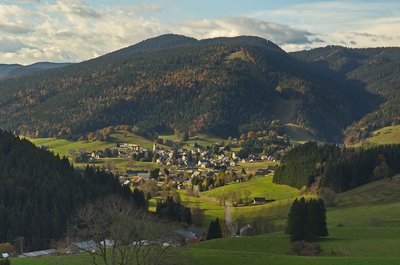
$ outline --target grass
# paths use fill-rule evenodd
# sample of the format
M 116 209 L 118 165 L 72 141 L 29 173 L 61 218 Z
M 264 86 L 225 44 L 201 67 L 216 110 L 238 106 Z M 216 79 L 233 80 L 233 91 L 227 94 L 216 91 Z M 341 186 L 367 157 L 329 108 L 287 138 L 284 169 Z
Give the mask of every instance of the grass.
M 391 179 L 385 179 L 373 182 L 367 184 L 349 191 L 339 194 L 336 203 L 338 206 L 373 205 L 379 204 L 396 202 L 400 201 L 400 176 L 396 176 Z
M 118 143 L 125 143 L 136 144 L 148 149 L 152 150 L 153 142 L 150 140 L 129 132 L 125 135 L 123 131 L 118 131 L 110 135 L 108 142 L 96 141 L 98 140 L 89 142 L 85 141 L 72 141 L 63 139 L 49 138 L 44 138 L 28 139 L 37 146 L 42 145 L 50 146 L 50 150 L 61 156 L 68 156 L 68 150 L 75 150 L 84 149 L 89 152 L 100 150 L 114 146 Z M 121 169 L 131 169 L 129 168 L 148 170 L 158 167 L 156 163 L 148 162 L 131 161 L 130 166 L 127 166 L 128 159 L 118 158 L 103 158 L 96 161 L 93 165 L 100 166 L 104 166 L 107 162 L 111 162 L 115 164 L 116 168 Z M 89 163 L 74 163 L 74 167 L 84 167 Z M 162 146 L 167 149 L 169 147 Z
M 258 169 L 265 168 L 268 166 L 274 166 L 279 164 L 279 162 L 271 161 L 260 161 L 256 162 L 244 162 L 246 163 L 239 162 L 238 165 L 246 170 L 246 172 L 251 171 L 255 171 Z M 237 168 L 235 167 L 228 167 L 231 169 Z
M 204 134 L 200 134 L 195 136 L 190 137 L 188 141 L 185 142 L 183 148 L 191 149 L 193 148 L 189 145 L 196 143 L 200 146 L 204 147 L 214 145 L 212 144 L 218 143 L 224 141 L 224 139 L 216 136 L 208 135 Z M 159 135 L 159 138 L 164 139 L 176 140 L 176 139 L 175 135 L 171 134 L 166 134 L 168 135 Z
M 269 199 L 276 199 L 276 200 L 292 198 L 298 196 L 298 190 L 289 186 L 283 185 L 277 185 L 272 183 L 273 175 L 271 174 L 264 177 L 258 178 L 254 178 L 249 181 L 240 183 L 234 183 L 224 186 L 208 191 L 201 193 L 207 196 L 218 198 L 223 194 L 227 194 L 233 191 L 235 192 L 247 190 L 251 192 L 250 197 L 265 197 Z
M 399 177 L 395 177 L 392 181 L 386 180 L 377 181 L 339 195 L 337 207 L 329 208 L 327 214 L 328 227 L 330 236 L 319 241 L 323 251 L 318 257 L 306 257 L 292 256 L 286 254 L 290 246 L 288 236 L 282 232 L 271 233 L 252 237 L 226 238 L 207 241 L 185 247 L 180 249 L 182 257 L 190 258 L 193 263 L 184 263 L 202 265 L 215 264 L 222 265 L 261 264 L 288 265 L 296 264 L 303 265 L 340 265 L 344 264 L 357 265 L 395 265 L 400 264 L 400 217 L 400 203 L 397 199 L 400 195 L 396 191 L 400 181 Z M 90 264 L 84 253 L 76 255 L 41 258 L 12 259 L 12 265 L 38 264 L 43 265 L 68 264 Z M 188 200 L 192 203 L 202 203 L 202 207 L 212 210 L 215 204 L 202 198 L 185 197 L 184 191 L 180 191 L 182 200 Z M 265 208 L 265 214 L 271 213 L 273 204 L 254 207 Z M 380 218 L 380 223 L 369 223 L 372 218 Z M 394 187 L 390 196 L 385 192 L 389 187 Z M 223 208 L 215 209 L 216 214 L 223 214 Z M 361 199 L 358 194 L 362 192 L 368 195 Z M 246 207 L 248 211 L 255 208 Z M 285 201 L 281 200 L 282 208 Z M 378 200 L 381 196 L 382 200 Z
M 230 54 L 227 56 L 226 57 L 227 60 L 231 60 L 238 59 L 245 61 L 250 61 L 250 59 L 242 50 L 240 51 L 234 52 Z
M 136 144 L 151 150 L 153 145 L 153 141 L 134 134 L 129 132 L 126 136 L 120 131 L 111 134 L 108 142 L 98 141 L 93 141 L 89 142 L 85 141 L 72 141 L 63 139 L 49 138 L 36 138 L 34 139 L 30 138 L 29 140 L 36 145 L 48 145 L 53 152 L 62 156 L 67 156 L 69 150 L 75 150 L 84 149 L 89 152 L 100 150 L 114 146 L 118 143 L 127 143 Z
M 316 141 L 317 139 L 310 131 L 306 129 L 302 126 L 295 124 L 288 123 L 290 124 L 284 124 L 285 132 L 289 137 L 290 137 L 291 141 L 299 143 L 304 143 L 308 141 Z
M 71 141 L 63 139 L 49 138 L 39 138 L 35 139 L 28 139 L 36 145 L 48 145 L 53 152 L 62 156 L 67 156 L 69 150 L 74 150 L 85 149 L 89 152 L 97 150 L 101 150 L 116 145 L 113 143 L 107 143 L 99 141 L 85 142 Z
M 397 126 L 389 126 L 373 132 L 373 136 L 367 139 L 367 141 L 373 144 L 381 145 L 382 144 L 389 144 L 400 143 L 400 125 L 395 125 Z
M 215 199 L 202 196 L 198 197 L 187 196 L 186 191 L 187 190 L 179 190 L 180 197 L 183 204 L 189 207 L 198 207 L 204 210 L 203 228 L 204 227 L 208 227 L 209 224 L 211 220 L 214 220 L 217 216 L 221 221 L 225 220 L 225 208 L 223 205 L 219 205 L 217 201 Z

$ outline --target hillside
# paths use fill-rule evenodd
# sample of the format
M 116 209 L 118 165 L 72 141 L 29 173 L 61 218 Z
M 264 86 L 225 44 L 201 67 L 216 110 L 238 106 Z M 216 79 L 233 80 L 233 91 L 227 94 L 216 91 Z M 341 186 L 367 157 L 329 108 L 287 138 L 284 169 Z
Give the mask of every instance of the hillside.
M 50 69 L 61 68 L 70 65 L 70 63 L 57 63 L 43 62 L 39 62 L 41 63 L 37 63 L 30 65 L 25 66 L 17 64 L 5 65 L 7 64 L 0 64 L 0 80 L 11 78 L 15 78 L 20 77 L 31 75 L 39 72 L 42 71 Z
M 357 147 L 362 146 L 370 146 L 386 144 L 399 144 L 400 142 L 400 125 L 397 125 L 393 126 L 388 126 L 372 132 L 370 137 L 367 138 L 353 145 Z
M 76 173 L 66 158 L 61 159 L 49 152 L 39 149 L 27 140 L 22 140 L 9 133 L 0 130 L 0 180 L 1 184 L 0 189 L 0 242 L 12 242 L 15 238 L 20 236 L 24 237 L 24 250 L 47 249 L 50 241 L 59 239 L 64 235 L 67 221 L 73 211 L 82 204 L 97 197 L 113 193 L 129 196 L 130 191 L 120 186 L 118 180 L 108 173 L 87 168 L 83 174 Z
M 297 58 L 312 63 L 316 69 L 328 69 L 334 72 L 335 76 L 343 76 L 354 82 L 363 83 L 368 91 L 381 97 L 381 105 L 374 111 L 354 123 L 346 129 L 346 144 L 350 145 L 355 143 L 370 136 L 372 132 L 386 126 L 397 125 L 400 123 L 400 108 L 398 107 L 400 103 L 400 48 L 381 48 L 353 49 L 336 46 L 329 46 L 327 47 L 293 53 L 290 54 Z
M 30 135 L 35 134 L 42 137 L 67 136 L 77 136 L 112 125 L 128 124 L 136 127 L 136 132 L 144 135 L 174 131 L 196 133 L 209 133 L 221 136 L 234 136 L 250 130 L 267 130 L 271 121 L 278 120 L 283 124 L 297 124 L 316 138 L 331 141 L 341 141 L 341 130 L 375 109 L 378 99 L 366 91 L 362 84 L 349 81 L 344 77 L 334 75 L 330 69 L 316 71 L 313 66 L 286 53 L 272 42 L 256 37 L 221 38 L 201 40 L 175 35 L 163 35 L 89 61 L 56 70 L 49 70 L 32 76 L 0 82 L 0 127 Z

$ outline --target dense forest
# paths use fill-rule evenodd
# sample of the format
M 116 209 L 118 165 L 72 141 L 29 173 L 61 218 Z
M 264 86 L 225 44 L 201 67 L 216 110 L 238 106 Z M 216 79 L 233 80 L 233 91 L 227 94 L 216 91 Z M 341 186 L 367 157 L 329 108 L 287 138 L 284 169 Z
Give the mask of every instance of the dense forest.
M 368 93 L 361 82 L 349 81 L 346 76 L 336 75 L 334 70 L 318 68 L 285 52 L 272 42 L 256 37 L 219 38 L 199 41 L 192 38 L 170 34 L 147 40 L 135 45 L 89 61 L 43 72 L 30 76 L 0 81 L 0 127 L 25 135 L 38 136 L 73 137 L 114 125 L 127 124 L 134 127 L 137 133 L 145 134 L 156 131 L 173 130 L 183 133 L 207 132 L 223 136 L 237 136 L 251 130 L 269 130 L 265 126 L 275 119 L 283 123 L 296 123 L 308 129 L 321 139 L 337 142 L 342 139 L 342 130 L 375 109 L 380 102 L 379 97 Z
M 341 192 L 355 188 L 371 181 L 386 178 L 390 178 L 395 174 L 400 173 L 400 145 L 383 145 L 366 149 L 355 149 L 351 148 L 345 149 L 341 149 L 334 145 L 325 144 L 319 145 L 313 142 L 309 142 L 290 151 L 284 158 L 281 164 L 275 173 L 274 178 L 274 183 L 285 184 L 298 188 L 305 186 L 309 186 L 315 182 L 318 176 L 321 178 L 321 185 L 333 189 L 334 191 Z
M 344 77 L 355 82 L 361 82 L 369 92 L 377 95 L 381 97 L 382 103 L 377 109 L 351 124 L 345 131 L 345 144 L 352 144 L 368 137 L 375 130 L 387 126 L 400 124 L 400 92 L 400 48 L 381 48 L 353 49 L 336 46 L 329 46 L 327 47 L 293 53 L 290 54 L 297 58 L 312 63 L 316 69 L 327 69 L 334 72 L 336 76 Z
M 133 201 L 137 200 L 139 207 L 148 207 L 138 192 L 133 195 L 129 188 L 122 188 L 119 184 L 118 180 L 108 173 L 88 167 L 81 173 L 75 172 L 67 159 L 58 157 L 47 151 L 39 149 L 27 140 L 21 140 L 9 132 L 0 131 L 0 242 L 13 242 L 16 238 L 23 237 L 24 250 L 48 249 L 50 243 L 63 236 L 68 218 L 75 208 L 92 199 L 109 194 L 118 194 Z

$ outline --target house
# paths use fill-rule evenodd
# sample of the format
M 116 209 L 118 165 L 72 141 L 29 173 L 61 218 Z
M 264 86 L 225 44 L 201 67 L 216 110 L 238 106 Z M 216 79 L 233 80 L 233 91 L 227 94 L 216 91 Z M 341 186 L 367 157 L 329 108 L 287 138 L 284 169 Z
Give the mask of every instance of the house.
M 30 252 L 26 252 L 19 256 L 20 257 L 36 257 L 45 256 L 54 255 L 58 252 L 57 251 L 56 249 L 49 249 L 45 250 Z
M 150 179 L 150 172 L 145 172 L 147 173 L 138 173 L 137 177 L 138 175 L 138 177 L 143 179 L 146 180 Z
M 261 204 L 266 203 L 266 198 L 264 197 L 255 197 L 253 201 L 253 204 Z
M 206 232 L 204 229 L 200 228 L 192 227 L 194 228 L 189 228 L 186 230 L 177 230 L 176 233 L 178 236 L 182 237 L 182 238 L 186 244 L 199 242 L 200 241 L 206 240 Z

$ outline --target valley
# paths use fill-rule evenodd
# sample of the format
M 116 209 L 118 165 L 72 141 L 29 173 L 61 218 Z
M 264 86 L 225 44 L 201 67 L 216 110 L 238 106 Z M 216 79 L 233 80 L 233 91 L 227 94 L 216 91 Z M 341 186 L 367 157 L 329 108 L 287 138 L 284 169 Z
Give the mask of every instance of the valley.
M 0 253 L 10 251 L 12 265 L 92 264 L 94 256 L 109 255 L 118 259 L 140 245 L 135 257 L 172 249 L 173 260 L 180 264 L 327 264 L 400 264 L 400 141 L 398 76 L 400 48 L 378 48 L 356 49 L 334 46 L 288 53 L 270 40 L 252 36 L 226 37 L 199 40 L 181 35 L 165 34 L 87 61 L 69 64 L 0 65 L 0 182 L 0 244 Z M 95 221 L 109 214 L 100 229 L 108 234 L 97 237 L 98 230 L 70 240 L 71 230 L 86 228 L 74 223 L 81 208 L 86 206 Z M 97 200 L 112 201 L 122 199 L 124 207 L 94 207 Z M 150 223 L 173 233 L 164 238 L 156 231 L 155 238 Z M 34 251 L 48 249 L 53 254 L 35 257 Z M 328 229 L 328 235 L 320 233 L 321 225 Z M 292 235 L 300 230 L 301 241 Z M 142 226 L 133 232 L 128 230 L 138 224 Z M 85 243 L 91 247 L 80 248 Z

